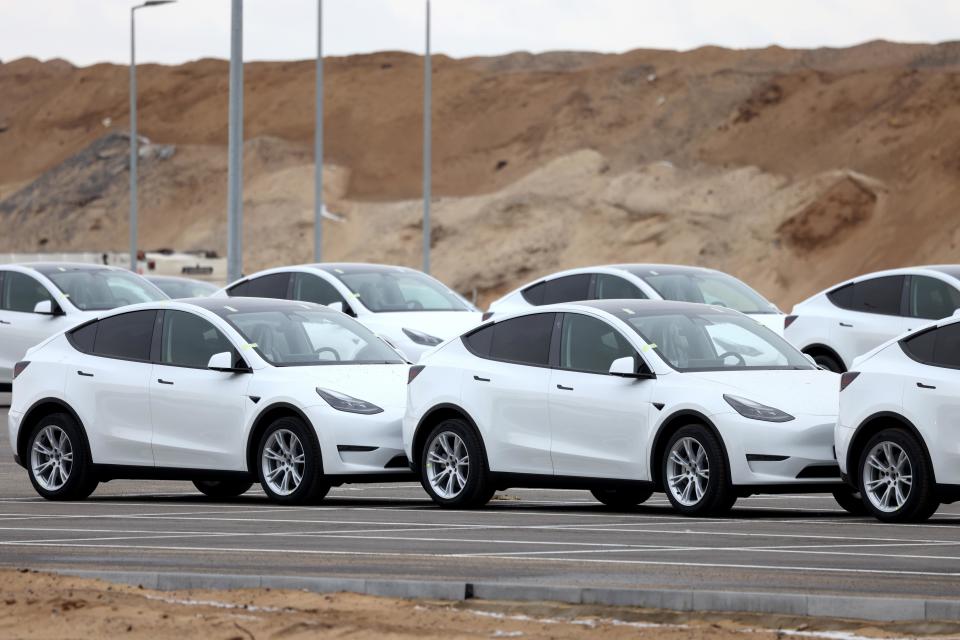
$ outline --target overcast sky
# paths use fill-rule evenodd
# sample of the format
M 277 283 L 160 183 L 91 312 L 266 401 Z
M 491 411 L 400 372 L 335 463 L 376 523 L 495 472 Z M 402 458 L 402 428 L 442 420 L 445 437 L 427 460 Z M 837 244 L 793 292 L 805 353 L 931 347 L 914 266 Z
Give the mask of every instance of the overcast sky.
M 960 1 L 950 0 L 620 0 L 433 0 L 434 51 L 460 56 L 499 54 L 512 51 L 579 50 L 618 52 L 636 48 L 691 49 L 708 43 L 747 49 L 777 44 L 788 47 L 845 46 L 875 39 L 915 42 L 938 42 L 960 38 Z M 125 63 L 129 61 L 129 8 L 136 3 L 123 0 L 0 0 L 0 61 L 26 56 L 67 59 L 81 66 L 105 61 Z M 205 57 L 229 57 L 230 2 L 226 0 L 181 0 L 176 4 L 138 11 L 138 61 L 174 63 Z M 424 0 L 325 0 L 325 53 L 335 55 L 383 50 L 422 51 Z M 245 56 L 246 60 L 300 59 L 315 56 L 316 0 L 245 0 Z

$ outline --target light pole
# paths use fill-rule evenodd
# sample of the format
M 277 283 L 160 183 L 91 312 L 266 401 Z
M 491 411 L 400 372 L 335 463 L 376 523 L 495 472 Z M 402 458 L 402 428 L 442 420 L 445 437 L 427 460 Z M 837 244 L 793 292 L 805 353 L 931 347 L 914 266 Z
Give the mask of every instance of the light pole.
M 430 0 L 426 0 L 426 27 L 424 69 L 424 91 L 423 158 L 423 272 L 430 274 L 430 254 L 431 236 L 430 217 L 432 158 L 431 137 L 432 121 L 431 117 L 432 103 L 432 65 L 430 45 L 430 33 L 431 23 Z
M 135 41 L 135 12 L 139 9 L 173 3 L 177 0 L 148 0 L 142 4 L 132 7 L 130 14 L 130 68 L 129 72 L 130 110 L 130 216 L 129 224 L 130 240 L 130 269 L 135 272 L 137 268 L 138 207 L 138 185 L 137 181 L 138 173 L 138 145 L 137 120 Z
M 322 224 L 323 214 L 323 103 L 324 96 L 323 79 L 323 0 L 317 0 L 318 9 L 316 74 L 315 85 L 315 214 L 314 241 L 314 258 L 317 263 L 322 262 L 323 228 Z
M 242 180 L 243 114 L 243 0 L 232 0 L 231 31 L 231 51 L 229 77 L 228 171 L 228 243 L 227 256 L 228 282 L 234 282 L 242 276 Z

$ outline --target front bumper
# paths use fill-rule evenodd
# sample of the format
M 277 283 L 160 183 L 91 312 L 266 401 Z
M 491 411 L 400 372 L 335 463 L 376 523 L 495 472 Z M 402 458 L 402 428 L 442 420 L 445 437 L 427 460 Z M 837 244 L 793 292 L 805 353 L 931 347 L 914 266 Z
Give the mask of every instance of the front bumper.
M 403 451 L 401 435 L 403 412 L 402 408 L 385 408 L 382 413 L 367 415 L 338 411 L 327 406 L 315 406 L 306 409 L 307 416 L 313 425 L 321 447 L 325 475 L 382 475 L 409 471 Z
M 8 441 L 13 452 L 14 460 L 19 466 L 24 466 L 24 462 L 20 458 L 16 449 L 20 427 L 23 417 L 22 413 L 11 410 L 8 413 Z

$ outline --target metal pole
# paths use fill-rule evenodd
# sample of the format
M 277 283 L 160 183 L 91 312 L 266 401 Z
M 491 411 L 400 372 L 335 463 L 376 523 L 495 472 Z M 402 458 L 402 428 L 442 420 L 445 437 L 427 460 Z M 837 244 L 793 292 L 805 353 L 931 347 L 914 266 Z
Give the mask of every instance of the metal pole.
M 323 0 L 317 0 L 318 8 L 316 76 L 315 85 L 315 209 L 314 246 L 314 258 L 317 263 L 322 262 L 323 225 L 323 206 L 324 202 L 323 183 L 323 104 L 324 97 L 323 74 Z
M 130 102 L 130 155 L 129 162 L 130 184 L 129 241 L 130 245 L 130 269 L 136 273 L 137 268 L 138 212 L 138 163 L 136 77 L 135 48 L 135 12 L 138 7 L 132 7 L 130 13 L 130 61 L 129 80 Z
M 231 35 L 231 50 L 229 84 L 228 167 L 228 283 L 237 280 L 242 276 L 242 178 L 243 114 L 243 23 L 243 0 L 232 0 Z
M 432 65 L 430 45 L 430 31 L 431 23 L 430 0 L 426 0 L 426 28 L 424 70 L 424 94 L 423 157 L 423 272 L 430 274 L 430 257 L 431 233 L 430 218 L 432 161 L 431 134 L 432 120 L 431 116 L 432 106 Z

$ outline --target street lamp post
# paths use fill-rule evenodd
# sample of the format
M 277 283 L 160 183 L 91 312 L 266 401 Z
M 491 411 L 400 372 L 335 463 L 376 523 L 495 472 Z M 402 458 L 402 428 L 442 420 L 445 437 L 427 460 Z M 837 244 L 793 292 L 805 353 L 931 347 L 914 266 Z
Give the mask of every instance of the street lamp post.
M 323 0 L 317 0 L 318 8 L 316 73 L 315 86 L 315 197 L 314 258 L 317 263 L 322 262 L 323 224 L 323 104 L 324 95 L 323 74 Z
M 432 163 L 432 112 L 432 64 L 430 44 L 431 15 L 430 8 L 430 0 L 426 0 L 426 27 L 424 69 L 424 95 L 423 106 L 424 112 L 423 141 L 423 272 L 430 274 L 431 231 L 430 218 Z
M 227 254 L 228 282 L 234 282 L 242 276 L 243 204 L 242 200 L 243 178 L 242 150 L 243 144 L 243 0 L 232 0 L 231 11 L 231 49 L 229 75 L 228 169 L 228 245 Z
M 135 272 L 137 268 L 138 209 L 138 185 L 137 181 L 138 173 L 138 145 L 137 120 L 135 41 L 135 12 L 139 9 L 173 3 L 177 0 L 148 0 L 142 4 L 132 7 L 130 14 L 130 68 L 129 72 L 130 98 L 130 216 L 129 224 L 130 240 L 130 269 Z

